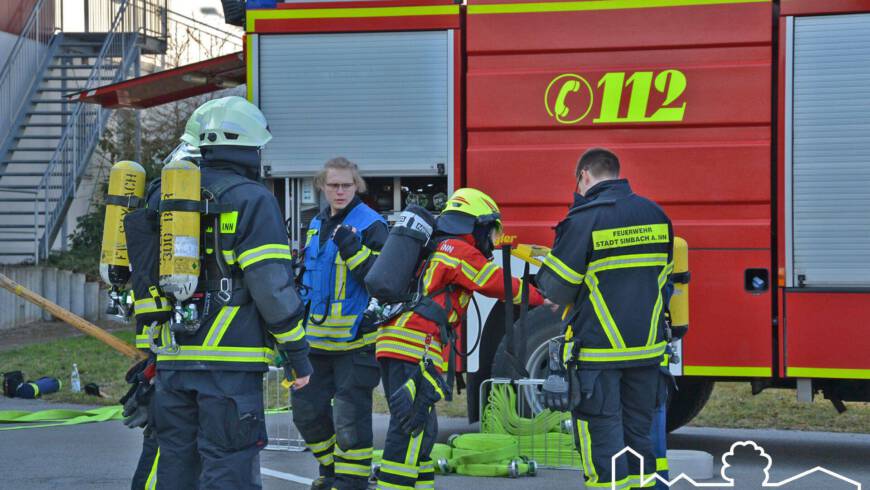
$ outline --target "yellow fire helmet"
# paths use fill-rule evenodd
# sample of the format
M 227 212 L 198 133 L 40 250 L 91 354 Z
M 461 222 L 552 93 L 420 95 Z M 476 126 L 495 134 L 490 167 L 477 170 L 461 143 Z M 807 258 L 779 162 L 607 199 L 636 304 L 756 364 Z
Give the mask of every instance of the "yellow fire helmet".
M 198 142 L 198 146 L 218 146 L 222 145 L 241 146 L 260 148 L 270 141 L 272 137 L 265 117 L 258 107 L 241 97 L 232 96 L 214 100 L 205 104 L 201 115 Z
M 495 201 L 485 193 L 473 188 L 460 188 L 453 193 L 447 201 L 444 209 L 438 218 L 436 226 L 438 230 L 448 234 L 459 235 L 472 233 L 476 225 L 483 226 L 493 224 L 496 231 L 501 232 L 502 227 L 500 211 Z

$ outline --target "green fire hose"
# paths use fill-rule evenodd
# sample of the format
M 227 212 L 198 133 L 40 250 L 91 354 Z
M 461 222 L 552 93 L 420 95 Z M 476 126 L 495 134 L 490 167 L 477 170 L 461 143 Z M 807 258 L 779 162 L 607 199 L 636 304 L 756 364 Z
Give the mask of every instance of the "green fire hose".
M 537 472 L 539 460 L 549 465 L 580 467 L 579 456 L 574 447 L 573 435 L 565 432 L 568 415 L 546 410 L 532 418 L 521 417 L 517 412 L 517 397 L 513 387 L 507 384 L 495 384 L 492 388 L 481 419 L 481 434 L 452 435 L 448 440 L 448 444 L 435 444 L 431 454 L 437 472 L 444 474 L 453 473 L 468 476 L 491 477 L 505 477 L 534 476 Z M 377 466 L 383 451 L 376 451 L 372 462 Z

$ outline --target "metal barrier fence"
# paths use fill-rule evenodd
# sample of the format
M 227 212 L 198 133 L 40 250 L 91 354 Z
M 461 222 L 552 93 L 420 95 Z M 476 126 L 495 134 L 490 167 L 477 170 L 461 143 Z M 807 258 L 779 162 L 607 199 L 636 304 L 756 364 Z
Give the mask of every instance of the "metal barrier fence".
M 281 384 L 284 377 L 284 370 L 270 365 L 269 371 L 264 374 L 264 405 L 266 409 L 266 424 L 268 439 L 268 444 L 264 449 L 271 450 L 300 452 L 306 450 L 305 443 L 292 421 L 292 409 L 290 405 L 289 390 Z

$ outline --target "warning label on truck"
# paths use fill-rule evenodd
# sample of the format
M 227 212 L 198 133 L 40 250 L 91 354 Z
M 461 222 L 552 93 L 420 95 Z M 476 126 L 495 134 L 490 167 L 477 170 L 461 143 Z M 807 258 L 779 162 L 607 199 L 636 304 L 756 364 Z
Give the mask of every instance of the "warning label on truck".
M 593 236 L 594 250 L 598 250 L 656 243 L 667 243 L 669 240 L 668 224 L 652 224 L 650 225 L 642 225 L 593 231 Z

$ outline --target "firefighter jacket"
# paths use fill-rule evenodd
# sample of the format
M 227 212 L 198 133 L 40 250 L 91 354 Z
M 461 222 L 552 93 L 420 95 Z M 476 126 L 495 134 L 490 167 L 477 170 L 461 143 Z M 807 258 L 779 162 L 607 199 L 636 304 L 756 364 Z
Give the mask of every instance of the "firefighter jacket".
M 420 293 L 431 296 L 433 301 L 443 308 L 448 309 L 447 316 L 450 329 L 455 329 L 462 321 L 473 293 L 478 292 L 491 298 L 504 298 L 504 273 L 500 266 L 488 260 L 474 245 L 474 240 L 470 234 L 442 240 L 426 263 L 422 272 Z M 447 351 L 442 344 L 440 325 L 413 311 L 407 311 L 390 320 L 379 329 L 376 351 L 377 358 L 392 358 L 417 363 L 425 354 L 442 373 L 446 368 Z M 514 292 L 513 303 L 518 305 L 521 301 L 522 279 L 512 278 L 512 287 Z M 536 288 L 530 286 L 529 303 L 533 307 L 543 303 L 543 298 Z
M 363 332 L 360 328 L 362 314 L 367 307 L 370 299 L 363 282 L 364 275 L 370 268 L 386 240 L 388 232 L 385 219 L 356 197 L 342 212 L 332 217 L 328 208 L 311 221 L 307 234 L 304 259 L 303 298 L 308 304 L 309 309 L 306 330 L 311 348 L 323 352 L 344 352 L 373 344 L 376 338 L 375 331 Z M 333 240 L 332 231 L 339 225 L 355 228 L 355 234 L 346 233 L 344 238 L 337 243 L 338 233 Z
M 586 194 L 587 202 L 572 208 L 565 219 L 557 226 L 554 247 L 544 259 L 537 277 L 537 283 L 546 297 L 559 304 L 572 305 L 570 326 L 566 336 L 566 351 L 586 367 L 609 368 L 659 364 L 666 347 L 663 291 L 673 268 L 672 255 L 673 236 L 671 222 L 658 205 L 633 193 L 627 181 L 621 179 L 604 181 L 592 187 Z
M 282 216 L 275 198 L 265 186 L 244 176 L 245 170 L 229 163 L 202 161 L 202 187 L 206 189 L 223 188 L 219 203 L 228 210 L 215 218 L 211 215 L 202 215 L 203 237 L 214 236 L 214 225 L 219 226 L 219 246 L 206 242 L 202 271 L 212 270 L 219 249 L 232 274 L 232 294 L 227 302 L 222 301 L 217 293 L 219 280 L 200 277 L 200 289 L 204 290 L 200 310 L 201 326 L 194 334 L 176 334 L 178 353 L 160 353 L 157 357 L 158 370 L 224 370 L 265 371 L 274 358 L 274 347 L 280 348 L 291 363 L 297 378 L 311 373 L 307 359 L 308 347 L 302 325 L 304 307 L 295 289 L 291 267 L 292 261 Z M 139 311 L 142 303 L 165 305 L 165 298 L 137 298 L 134 308 Z M 158 333 L 158 344 L 168 346 L 170 341 L 168 325 L 163 325 Z M 159 208 L 159 186 L 150 194 L 147 206 L 153 210 Z

